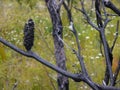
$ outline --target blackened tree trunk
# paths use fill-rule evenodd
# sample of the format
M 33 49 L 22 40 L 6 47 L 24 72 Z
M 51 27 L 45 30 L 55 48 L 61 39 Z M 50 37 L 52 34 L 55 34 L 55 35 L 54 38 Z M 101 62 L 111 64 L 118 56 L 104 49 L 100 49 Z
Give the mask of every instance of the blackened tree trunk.
M 65 66 L 66 61 L 66 57 L 65 55 L 63 42 L 61 41 L 62 37 L 62 30 L 63 32 L 62 22 L 60 16 L 60 7 L 61 7 L 59 4 L 58 5 L 56 0 L 46 0 L 46 4 L 50 14 L 53 26 L 53 37 L 55 50 L 55 54 L 57 66 L 65 70 L 66 70 L 66 64 Z M 58 86 L 59 90 L 69 90 L 69 87 L 68 78 L 58 73 L 57 82 L 58 82 Z

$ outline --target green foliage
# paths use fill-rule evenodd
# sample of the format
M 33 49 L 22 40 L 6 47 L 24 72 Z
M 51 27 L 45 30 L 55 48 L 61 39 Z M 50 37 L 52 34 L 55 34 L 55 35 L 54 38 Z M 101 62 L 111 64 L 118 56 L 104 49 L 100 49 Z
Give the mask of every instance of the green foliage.
M 45 59 L 54 64 L 55 64 L 54 49 L 52 34 L 52 26 L 50 17 L 46 7 L 44 1 L 40 0 L 0 0 L 0 36 L 1 36 L 13 44 L 24 50 L 25 50 L 23 46 L 23 28 L 26 21 L 30 18 L 32 18 L 35 22 L 35 40 L 34 45 L 32 50 L 39 54 L 41 57 Z M 16 82 L 18 83 L 16 89 L 19 90 L 53 90 L 55 85 L 55 88 L 57 88 L 56 77 L 56 72 L 52 71 L 36 61 L 20 55 L 9 48 L 6 47 L 0 46 L 0 90 L 12 90 L 13 87 Z M 100 52 L 99 45 L 100 47 L 99 40 L 99 33 L 92 28 L 85 22 L 84 18 L 81 13 L 72 8 L 74 23 L 77 30 L 80 41 L 82 52 L 83 57 L 84 55 L 85 64 L 89 73 L 93 80 L 94 81 L 98 83 L 101 83 L 104 76 L 105 66 L 105 61 Z M 65 48 L 67 60 L 67 70 L 72 72 L 75 73 L 80 72 L 80 67 L 76 57 L 70 49 L 70 47 L 76 49 L 76 44 L 74 36 L 70 31 L 69 28 L 69 24 L 67 18 L 64 17 L 68 15 L 67 14 L 62 7 L 62 13 L 61 13 L 63 25 L 63 35 L 65 43 L 67 43 L 68 46 L 65 45 Z M 109 24 L 106 29 L 106 33 L 107 39 L 110 45 L 112 45 L 113 40 L 116 27 L 116 21 L 120 19 L 119 17 L 109 17 L 114 19 L 109 23 Z M 72 80 L 70 80 L 70 90 L 89 90 L 89 87 L 85 84 L 81 83 L 77 83 Z M 118 38 L 114 51 L 113 51 L 115 55 L 114 58 L 118 58 L 120 49 L 119 44 L 120 46 L 120 38 Z M 85 1 L 85 6 L 86 4 L 88 10 L 88 14 L 92 16 L 92 21 L 95 22 L 95 13 L 88 9 L 92 6 L 91 5 L 86 3 L 88 1 L 86 0 Z M 80 0 L 72 0 L 74 5 L 79 5 L 77 2 Z M 117 0 L 113 2 L 119 7 Z M 120 84 L 116 85 L 120 87 Z M 5 60 L 1 62 L 4 58 Z M 112 11 L 108 10 L 109 11 L 112 13 Z

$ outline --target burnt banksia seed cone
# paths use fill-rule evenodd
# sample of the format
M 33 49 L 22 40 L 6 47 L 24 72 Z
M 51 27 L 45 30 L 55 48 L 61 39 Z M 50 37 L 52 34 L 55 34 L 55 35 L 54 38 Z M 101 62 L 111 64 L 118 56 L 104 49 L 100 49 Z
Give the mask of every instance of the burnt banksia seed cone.
M 24 29 L 24 42 L 23 43 L 27 51 L 30 51 L 33 45 L 34 39 L 34 23 L 32 19 L 29 19 L 27 23 L 25 24 Z

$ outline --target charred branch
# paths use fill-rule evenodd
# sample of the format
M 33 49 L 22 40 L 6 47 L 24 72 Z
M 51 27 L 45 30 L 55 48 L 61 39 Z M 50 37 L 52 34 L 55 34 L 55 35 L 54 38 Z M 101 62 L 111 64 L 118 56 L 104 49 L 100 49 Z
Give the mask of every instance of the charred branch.
M 109 0 L 103 0 L 106 7 L 110 8 L 112 10 L 117 14 L 120 16 L 120 10 Z
M 111 51 L 113 51 L 115 44 L 117 40 L 118 36 L 119 25 L 119 21 L 117 21 L 117 26 L 115 36 L 112 47 L 111 46 Z
M 95 2 L 95 6 L 96 16 L 98 28 L 100 29 L 99 34 L 100 32 L 100 38 L 102 42 L 104 49 L 105 56 L 106 60 L 106 68 L 105 77 L 103 83 L 104 85 L 108 85 L 109 81 L 109 77 L 110 78 L 112 83 L 113 82 L 112 71 L 112 67 L 111 69 L 112 63 L 112 58 L 113 60 L 112 53 L 106 40 L 105 33 L 104 35 L 105 28 L 109 20 L 108 19 L 104 6 L 104 3 L 103 6 L 104 14 L 106 18 L 103 25 L 102 20 L 102 19 L 100 7 L 100 2 L 101 4 L 100 0 L 96 0 Z
M 50 63 L 46 60 L 45 60 L 35 53 L 31 51 L 32 52 L 26 52 L 18 48 L 12 44 L 8 42 L 2 38 L 0 38 L 0 42 L 2 43 L 13 50 L 22 55 L 27 57 L 32 58 L 46 66 L 59 73 L 67 77 L 72 79 L 77 82 L 81 82 L 82 81 L 88 84 L 92 89 L 96 90 L 98 89 L 95 89 L 94 85 L 95 86 L 99 89 L 98 90 L 120 90 L 119 88 L 112 87 L 108 86 L 110 87 L 107 86 L 103 86 L 96 84 L 88 79 L 88 78 L 81 73 L 77 74 L 73 74 L 58 67 L 53 65 L 53 64 Z
M 87 22 L 89 24 L 95 29 L 98 31 L 100 30 L 92 21 L 88 15 L 84 7 L 84 1 L 82 0 L 81 1 L 80 3 L 82 8 L 80 9 L 76 7 L 74 7 L 75 9 L 79 11 L 84 15 L 85 19 Z
M 102 17 L 100 11 L 99 4 L 100 6 L 99 2 L 100 4 L 99 0 L 95 0 L 97 1 L 94 3 L 99 5 L 95 5 L 96 9 L 96 15 L 98 22 L 97 20 L 98 28 L 97 26 L 92 23 L 94 22 L 91 22 L 90 18 L 87 13 L 84 7 L 84 2 L 85 1 L 81 0 L 81 3 L 82 9 L 74 8 L 76 9 L 83 13 L 83 14 L 85 17 L 85 18 L 90 25 L 98 31 L 99 31 L 101 40 L 104 48 L 104 50 L 106 61 L 106 71 L 107 75 L 106 73 L 105 76 L 109 76 L 110 75 L 110 82 L 113 83 L 113 75 L 111 66 L 113 57 L 112 58 L 112 54 L 108 44 L 104 33 L 106 32 L 104 32 L 107 25 L 110 20 L 107 18 L 107 14 L 108 13 L 104 12 L 106 18 L 103 22 L 105 23 L 102 24 Z M 108 78 L 106 81 L 107 83 L 109 80 Z M 105 12 L 105 8 L 103 8 L 104 10 Z
M 60 0 L 58 5 L 56 0 L 48 0 L 50 1 L 46 2 L 47 7 L 51 17 L 53 28 L 53 36 L 55 51 L 56 62 L 57 66 L 64 70 L 68 70 L 66 68 L 66 58 L 64 50 L 64 45 L 63 43 L 59 38 L 63 39 L 62 38 L 62 34 L 63 30 L 62 23 L 60 15 L 60 9 L 62 4 L 64 0 Z M 57 79 L 58 85 L 58 89 L 61 90 L 69 90 L 69 82 L 67 77 L 63 76 L 63 75 L 58 73 Z
M 12 44 L 8 42 L 2 38 L 0 38 L 0 42 L 2 43 L 13 50 L 27 57 L 32 58 L 36 60 L 46 66 L 52 69 L 53 70 L 54 70 L 64 75 L 65 76 L 70 77 L 68 78 L 73 78 L 73 80 L 77 80 L 81 81 L 78 77 L 77 75 L 73 74 L 70 73 L 58 67 L 53 65 L 54 64 L 49 63 L 48 61 L 43 59 L 35 53 L 31 51 L 32 52 L 26 52 L 18 48 Z
M 79 40 L 76 29 L 75 30 L 74 23 L 72 17 L 71 11 L 68 7 L 66 3 L 64 2 L 63 4 L 65 9 L 67 12 L 68 18 L 70 25 L 72 28 L 72 30 L 71 30 L 73 33 L 76 39 L 78 51 L 76 52 L 75 50 L 74 52 L 76 55 L 80 63 L 82 71 L 84 74 L 88 75 L 88 74 L 85 67 L 83 59 L 83 56 L 82 58 L 80 51 L 81 53 L 81 49 L 80 45 Z

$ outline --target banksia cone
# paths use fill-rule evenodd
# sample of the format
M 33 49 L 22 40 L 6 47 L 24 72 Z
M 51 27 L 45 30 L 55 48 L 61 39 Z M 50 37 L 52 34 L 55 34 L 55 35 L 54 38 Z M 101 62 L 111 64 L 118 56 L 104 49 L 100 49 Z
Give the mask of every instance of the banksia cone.
M 29 19 L 27 23 L 25 24 L 24 29 L 24 42 L 23 43 L 27 51 L 30 51 L 33 45 L 34 39 L 34 23 L 32 19 Z

